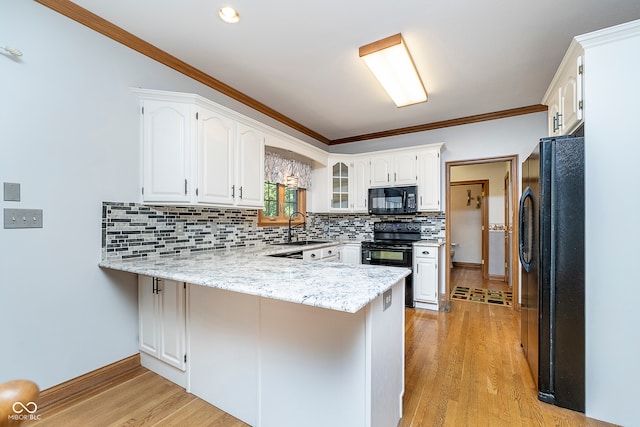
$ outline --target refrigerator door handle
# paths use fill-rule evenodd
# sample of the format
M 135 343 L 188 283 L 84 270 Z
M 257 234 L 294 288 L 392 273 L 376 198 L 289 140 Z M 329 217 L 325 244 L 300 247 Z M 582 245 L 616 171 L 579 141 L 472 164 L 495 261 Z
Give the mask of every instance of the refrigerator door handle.
M 530 187 L 527 187 L 522 194 L 519 204 L 519 257 L 522 265 L 526 272 L 530 272 L 532 267 L 532 258 L 525 259 L 525 252 L 528 241 L 525 243 L 525 239 L 528 233 L 525 232 L 525 226 L 533 227 L 533 224 L 528 222 L 525 217 L 525 204 L 528 197 L 531 201 L 529 209 L 533 209 L 533 192 Z M 533 230 L 531 230 L 531 235 L 533 234 Z M 531 217 L 532 221 L 533 217 Z

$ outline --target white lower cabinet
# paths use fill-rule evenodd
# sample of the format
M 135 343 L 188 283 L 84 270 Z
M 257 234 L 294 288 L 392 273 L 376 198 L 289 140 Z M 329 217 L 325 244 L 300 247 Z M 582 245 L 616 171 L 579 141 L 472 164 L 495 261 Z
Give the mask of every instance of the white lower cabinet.
M 337 245 L 316 249 L 307 250 L 303 251 L 303 260 L 310 261 L 322 260 L 323 261 L 338 261 L 338 252 L 339 250 Z
M 338 259 L 341 263 L 350 264 L 361 264 L 361 243 L 345 243 L 340 246 L 338 252 Z
M 413 252 L 413 271 L 414 297 L 417 308 L 422 308 L 438 310 L 439 283 L 439 266 L 441 247 L 435 246 L 415 245 Z
M 186 302 L 186 288 L 185 283 L 139 275 L 138 283 L 139 299 L 139 345 L 141 351 L 169 365 L 182 371 L 186 369 L 186 312 L 185 306 Z

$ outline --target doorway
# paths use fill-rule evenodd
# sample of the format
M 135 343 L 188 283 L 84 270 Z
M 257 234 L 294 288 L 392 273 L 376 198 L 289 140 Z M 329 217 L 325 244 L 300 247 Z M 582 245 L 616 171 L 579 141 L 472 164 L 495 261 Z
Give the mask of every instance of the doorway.
M 481 210 L 488 209 L 488 227 L 485 223 L 483 232 L 489 234 L 483 241 L 488 247 L 481 251 L 480 266 L 482 270 L 481 280 L 499 280 L 501 286 L 508 286 L 513 294 L 513 309 L 519 308 L 519 282 L 517 272 L 513 272 L 513 260 L 517 258 L 517 249 L 513 237 L 517 232 L 517 209 L 514 209 L 513 201 L 517 200 L 518 184 L 518 155 L 502 157 L 446 162 L 446 189 L 445 226 L 448 231 L 446 235 L 445 255 L 447 268 L 445 270 L 445 310 L 450 308 L 452 267 L 457 262 L 464 264 L 465 260 L 459 256 L 461 249 L 458 242 L 453 240 L 454 232 L 454 193 L 457 198 L 455 203 L 460 204 L 460 191 L 454 191 L 454 187 L 475 181 L 489 180 L 484 195 L 480 194 L 480 198 L 472 191 L 469 195 L 469 207 Z M 467 203 L 467 187 L 462 193 L 462 200 Z M 452 258 L 452 243 L 457 243 L 458 247 L 453 250 L 455 257 Z M 490 170 L 491 178 L 486 178 Z M 479 201 L 480 207 L 476 207 Z
M 489 192 L 489 180 L 474 180 L 472 181 L 455 181 L 450 184 L 451 209 L 450 213 L 451 219 L 451 258 L 450 267 L 460 267 L 480 269 L 483 280 L 489 279 L 488 266 L 485 262 L 488 258 L 488 213 L 486 196 Z

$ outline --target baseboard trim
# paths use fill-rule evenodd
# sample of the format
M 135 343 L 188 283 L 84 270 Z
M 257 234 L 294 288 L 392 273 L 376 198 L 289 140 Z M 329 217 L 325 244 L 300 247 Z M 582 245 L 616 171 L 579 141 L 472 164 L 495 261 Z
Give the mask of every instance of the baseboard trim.
M 466 268 L 477 269 L 481 269 L 482 264 L 478 263 L 458 262 L 453 262 L 453 266 L 456 267 Z
M 38 403 L 38 410 L 42 410 L 64 400 L 71 398 L 110 381 L 115 378 L 141 366 L 140 359 L 140 354 L 135 354 L 126 358 L 95 370 L 57 385 L 41 391 Z
M 505 282 L 505 276 L 503 275 L 489 275 L 488 280 L 493 281 L 498 281 Z

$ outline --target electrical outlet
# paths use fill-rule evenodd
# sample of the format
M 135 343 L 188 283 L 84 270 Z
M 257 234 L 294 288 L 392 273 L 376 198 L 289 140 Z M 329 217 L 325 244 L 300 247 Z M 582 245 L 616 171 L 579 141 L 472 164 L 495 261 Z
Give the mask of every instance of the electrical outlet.
M 392 289 L 390 289 L 383 293 L 383 311 L 384 311 L 390 307 L 392 303 Z
M 4 229 L 11 229 L 34 228 L 43 228 L 43 209 L 14 209 L 4 208 Z

